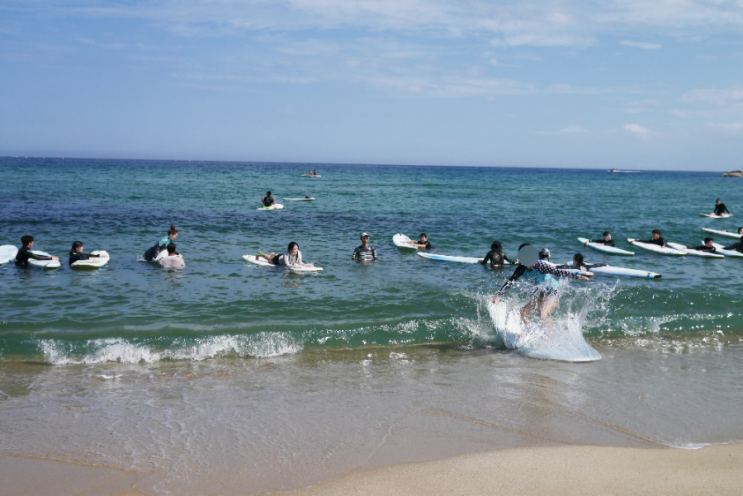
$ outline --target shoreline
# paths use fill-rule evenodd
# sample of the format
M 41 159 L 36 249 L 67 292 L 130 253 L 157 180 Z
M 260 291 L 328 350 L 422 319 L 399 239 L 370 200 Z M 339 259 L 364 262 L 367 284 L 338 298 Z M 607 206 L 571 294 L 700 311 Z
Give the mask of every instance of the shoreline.
M 387 495 L 391 494 L 422 495 L 440 494 L 455 495 L 494 494 L 566 495 L 579 494 L 649 494 L 730 495 L 743 493 L 743 443 L 713 445 L 698 449 L 660 448 L 634 448 L 581 445 L 515 448 L 473 453 L 432 461 L 398 464 L 366 471 L 357 471 L 304 488 L 271 492 L 239 491 L 240 478 L 246 487 L 256 482 L 245 472 L 231 482 L 229 493 L 214 487 L 220 494 L 233 495 L 274 494 L 300 496 L 362 494 L 367 495 Z M 141 472 L 2 454 L 0 458 L 0 471 L 3 475 L 4 496 L 29 495 L 85 495 L 133 496 L 164 494 L 169 490 L 153 492 L 149 488 L 166 478 L 167 474 Z M 176 494 L 202 494 L 197 491 Z

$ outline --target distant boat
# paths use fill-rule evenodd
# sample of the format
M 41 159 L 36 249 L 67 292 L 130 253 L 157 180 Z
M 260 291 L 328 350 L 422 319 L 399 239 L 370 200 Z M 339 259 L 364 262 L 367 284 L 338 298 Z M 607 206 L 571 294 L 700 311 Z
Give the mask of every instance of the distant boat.
M 617 169 L 609 169 L 608 172 L 622 172 L 621 170 Z

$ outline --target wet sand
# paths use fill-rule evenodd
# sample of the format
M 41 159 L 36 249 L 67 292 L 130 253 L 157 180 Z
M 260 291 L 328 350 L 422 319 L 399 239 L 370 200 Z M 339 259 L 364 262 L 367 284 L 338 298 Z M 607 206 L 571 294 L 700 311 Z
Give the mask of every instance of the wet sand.
M 577 494 L 643 494 L 738 495 L 743 493 L 743 443 L 711 446 L 696 450 L 674 449 L 655 449 L 579 446 L 519 448 L 464 455 L 430 462 L 397 465 L 365 472 L 357 472 L 304 489 L 283 494 L 299 496 L 359 494 L 370 495 L 427 495 L 436 494 L 459 495 L 490 494 L 568 495 Z M 0 456 L 0 470 L 3 480 L 2 495 L 7 496 L 107 495 L 116 496 L 139 496 L 149 493 L 138 490 L 140 484 L 148 485 L 163 474 L 129 471 L 36 459 Z M 245 487 L 253 486 L 256 482 L 247 478 L 244 482 Z M 257 494 L 236 490 L 235 495 Z M 242 485 L 237 481 L 233 481 L 233 489 Z

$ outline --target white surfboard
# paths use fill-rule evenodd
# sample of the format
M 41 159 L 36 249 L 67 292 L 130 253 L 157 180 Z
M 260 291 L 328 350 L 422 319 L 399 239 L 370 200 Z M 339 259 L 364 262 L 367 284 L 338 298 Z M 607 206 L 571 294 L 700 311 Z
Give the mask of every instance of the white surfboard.
M 292 201 L 314 201 L 317 199 L 313 198 L 283 198 L 283 200 Z
M 17 254 L 18 250 L 15 246 L 11 245 L 4 245 L 0 247 L 0 265 L 12 262 L 14 262 Z
M 291 270 L 295 272 L 319 272 L 324 270 L 320 267 L 316 267 L 312 264 L 304 264 L 300 266 L 281 266 L 275 265 L 271 263 L 262 257 L 259 258 L 254 255 L 245 255 L 241 258 L 249 262 L 260 266 L 278 268 L 283 268 Z
M 590 362 L 602 359 L 600 353 L 588 344 L 580 330 L 573 332 L 561 332 L 554 328 L 544 328 L 534 324 L 525 326 L 521 320 L 520 308 L 509 309 L 504 302 L 493 303 L 489 301 L 488 309 L 497 331 L 507 348 L 527 357 L 539 359 L 572 362 Z
M 34 267 L 39 268 L 43 270 L 47 270 L 56 269 L 60 268 L 61 264 L 59 260 L 44 260 L 28 259 L 28 265 Z M 37 255 L 44 256 L 52 256 L 48 254 L 48 253 L 36 250 L 31 250 L 31 252 Z
M 577 238 L 580 242 L 588 247 L 601 252 L 613 255 L 632 256 L 634 255 L 634 252 L 623 250 L 615 247 L 609 246 L 599 243 L 595 243 L 589 242 L 588 238 Z
M 80 260 L 72 264 L 71 268 L 79 270 L 82 269 L 97 269 L 102 267 L 106 265 L 110 260 L 109 255 L 106 251 L 93 251 L 90 255 L 99 255 L 99 257 L 92 257 L 87 260 Z
M 658 279 L 662 277 L 660 274 L 647 271 L 612 266 L 600 264 L 594 264 L 586 263 L 585 265 L 592 273 L 600 275 L 622 276 L 647 279 Z M 572 265 L 572 261 L 567 264 L 568 265 Z
M 259 210 L 270 211 L 282 209 L 284 208 L 284 205 L 280 204 L 275 204 L 268 207 L 263 206 L 256 209 Z
M 713 213 L 706 214 L 701 212 L 700 216 L 709 218 L 718 219 L 733 217 L 733 214 L 727 214 L 717 215 Z
M 711 229 L 707 228 L 702 228 L 702 231 L 711 233 L 727 237 L 735 238 L 739 240 L 743 235 L 739 234 L 736 232 L 732 232 L 728 231 Z
M 477 264 L 482 262 L 482 258 L 467 257 L 453 256 L 442 255 L 433 253 L 423 252 L 417 252 L 417 255 L 427 259 L 448 262 L 472 264 Z M 511 265 L 509 261 L 504 261 L 504 265 Z
M 632 238 L 628 238 L 627 241 L 631 244 L 645 250 L 653 252 L 659 254 L 669 256 L 685 256 L 686 252 L 667 247 L 662 247 L 658 245 L 649 243 L 645 243 L 639 242 Z
M 319 175 L 309 174 L 303 174 L 302 177 L 306 177 L 319 178 L 323 176 Z
M 718 253 L 730 258 L 743 258 L 743 253 L 739 252 L 735 250 L 725 250 L 723 244 L 713 243 L 713 245 L 716 249 Z
M 414 245 L 407 243 L 412 240 L 407 236 L 403 234 L 397 234 L 392 237 L 393 244 L 399 248 L 407 250 L 417 251 L 418 247 Z
M 689 256 L 694 256 L 702 258 L 706 258 L 723 259 L 724 255 L 716 253 L 705 252 L 691 249 L 689 249 L 685 246 L 678 243 L 672 243 L 670 242 L 666 244 L 671 248 L 684 252 Z

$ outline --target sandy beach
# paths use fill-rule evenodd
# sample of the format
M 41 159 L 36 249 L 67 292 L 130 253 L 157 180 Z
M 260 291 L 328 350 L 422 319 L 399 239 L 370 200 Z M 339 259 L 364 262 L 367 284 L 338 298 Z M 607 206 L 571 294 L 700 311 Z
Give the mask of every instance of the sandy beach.
M 431 462 L 398 465 L 365 472 L 357 472 L 304 489 L 279 493 L 300 496 L 362 494 L 367 495 L 426 495 L 439 494 L 454 495 L 495 494 L 561 495 L 576 494 L 643 494 L 738 495 L 743 492 L 743 443 L 711 446 L 696 450 L 674 449 L 649 449 L 585 446 L 519 448 L 464 455 Z M 131 496 L 149 494 L 138 489 L 141 483 L 150 483 L 163 474 L 136 472 L 34 459 L 3 456 L 0 460 L 0 472 L 3 476 L 2 495 L 7 496 L 69 496 L 78 494 L 89 496 Z M 240 487 L 239 481 L 233 481 L 231 487 Z M 257 494 L 237 491 L 230 494 Z M 246 487 L 256 481 L 245 480 Z M 223 494 L 219 491 L 207 494 Z

